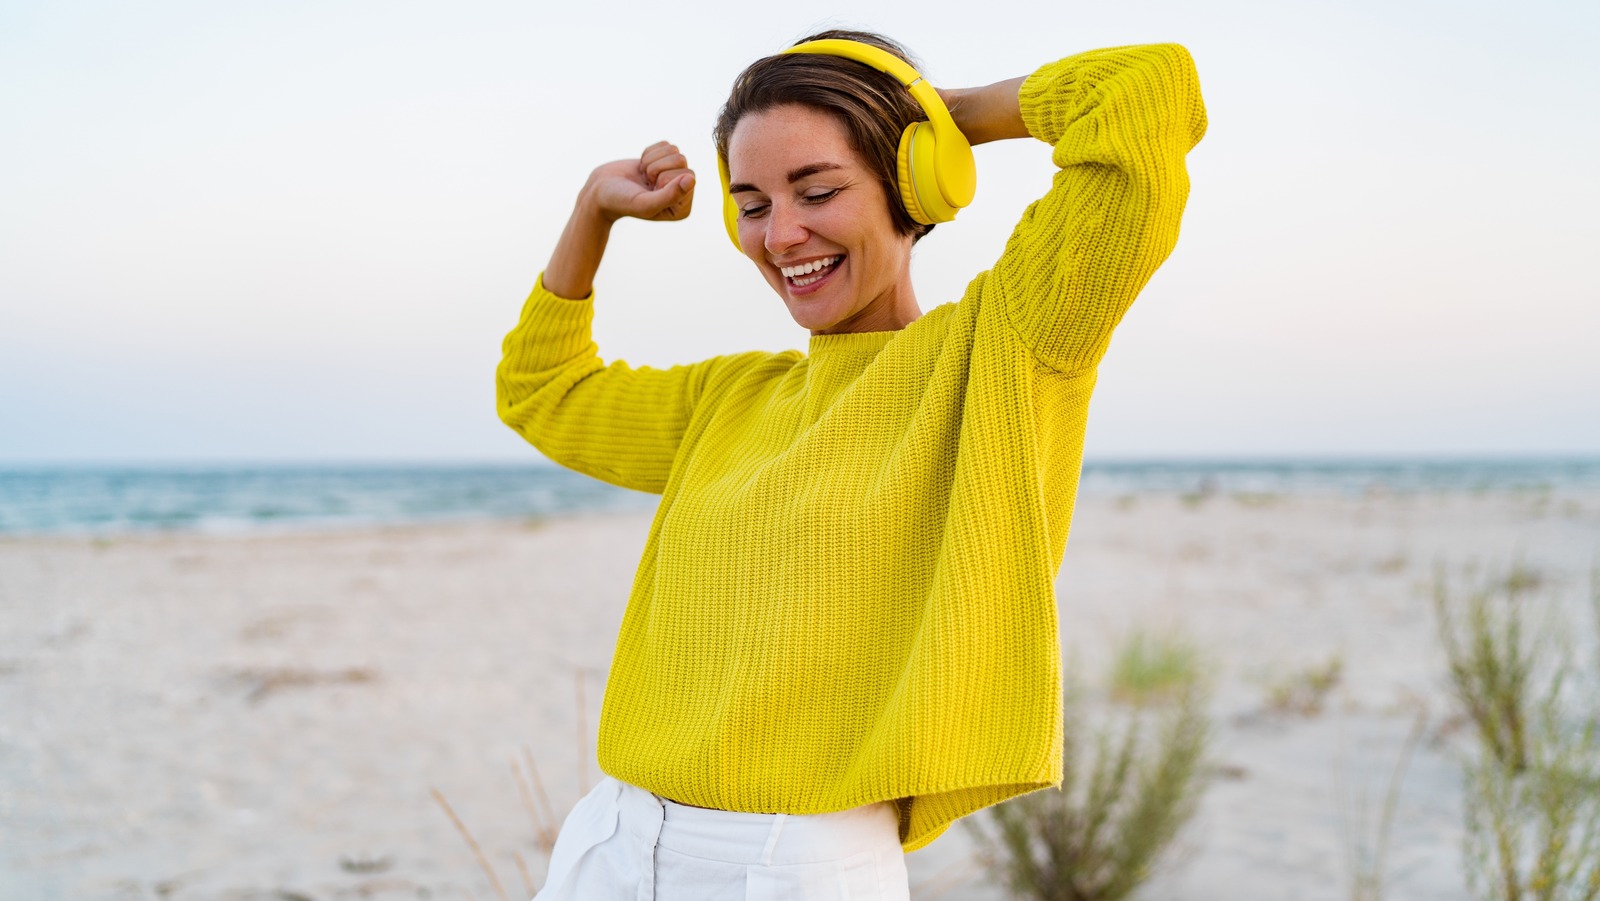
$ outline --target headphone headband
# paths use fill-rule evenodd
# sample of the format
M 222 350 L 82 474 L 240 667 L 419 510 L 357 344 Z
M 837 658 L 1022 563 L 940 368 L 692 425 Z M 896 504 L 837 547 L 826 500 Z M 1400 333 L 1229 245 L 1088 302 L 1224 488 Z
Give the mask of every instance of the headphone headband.
M 970 145 L 960 133 L 946 105 L 931 84 L 911 65 L 893 54 L 870 44 L 846 39 L 823 39 L 803 43 L 783 50 L 780 54 L 796 54 L 805 53 L 838 56 L 859 62 L 892 76 L 902 84 L 928 115 L 928 120 L 935 130 L 936 139 L 942 143 L 952 134 L 951 147 L 958 143 L 966 146 L 970 153 Z M 952 200 L 956 206 L 966 206 L 972 199 L 970 194 L 963 200 Z
M 779 55 L 808 53 L 813 54 L 837 56 L 857 61 L 894 77 L 908 88 L 915 82 L 923 80 L 921 75 L 911 65 L 895 55 L 875 46 L 861 42 L 843 39 L 823 39 L 805 42 L 785 49 Z
M 888 51 L 866 43 L 842 39 L 822 39 L 803 43 L 783 50 L 781 54 L 818 54 L 848 58 L 890 75 L 903 85 L 928 116 L 927 122 L 915 122 L 906 128 L 901 144 L 897 166 L 903 204 L 913 220 L 926 225 L 953 220 L 957 212 L 971 202 L 976 188 L 976 171 L 970 144 L 960 131 L 936 90 L 913 66 Z M 719 155 L 718 162 L 723 189 L 725 226 L 734 245 L 740 248 L 737 223 L 739 212 L 728 190 L 730 180 L 726 160 Z

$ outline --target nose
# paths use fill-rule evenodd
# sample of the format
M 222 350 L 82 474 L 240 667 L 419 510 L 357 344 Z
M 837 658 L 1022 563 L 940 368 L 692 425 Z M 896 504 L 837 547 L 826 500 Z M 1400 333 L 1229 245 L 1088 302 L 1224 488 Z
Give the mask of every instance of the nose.
M 764 241 L 765 248 L 770 254 L 778 255 L 806 241 L 810 234 L 803 224 L 801 211 L 791 204 L 780 202 L 773 202 L 768 211 Z

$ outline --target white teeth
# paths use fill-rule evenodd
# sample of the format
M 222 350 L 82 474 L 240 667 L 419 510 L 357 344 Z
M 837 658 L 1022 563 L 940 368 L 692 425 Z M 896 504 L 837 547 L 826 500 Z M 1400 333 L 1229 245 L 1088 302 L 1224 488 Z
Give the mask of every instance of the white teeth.
M 840 260 L 841 256 L 833 256 L 792 267 L 780 267 L 781 273 L 787 278 L 797 278 L 820 270 L 833 265 Z M 809 283 L 816 280 L 811 278 L 804 283 Z

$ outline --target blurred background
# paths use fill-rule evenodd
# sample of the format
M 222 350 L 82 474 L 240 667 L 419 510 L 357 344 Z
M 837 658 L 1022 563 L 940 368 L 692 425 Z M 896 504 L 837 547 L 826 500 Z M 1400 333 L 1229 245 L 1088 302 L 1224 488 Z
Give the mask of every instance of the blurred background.
M 681 224 L 621 223 L 597 282 L 595 336 L 604 357 L 660 367 L 748 349 L 805 348 L 807 338 L 748 261 L 730 251 L 720 220 L 710 128 L 733 77 L 746 64 L 827 26 L 879 30 L 910 46 L 936 85 L 987 85 L 1084 49 L 1175 40 L 1196 58 L 1211 127 L 1188 159 L 1192 188 L 1179 245 L 1124 320 L 1099 375 L 1071 544 L 1056 587 L 1064 652 L 1091 677 L 1122 637 L 1179 634 L 1216 662 L 1217 783 L 1152 896 L 1208 901 L 1348 901 L 1351 811 L 1360 812 L 1429 710 L 1436 725 L 1411 768 L 1393 836 L 1396 897 L 1456 901 L 1463 891 L 1461 761 L 1430 599 L 1511 586 L 1588 631 L 1600 556 L 1600 216 L 1600 4 L 1542 0 L 1127 0 L 1115 3 L 851 3 L 848 9 L 768 3 L 0 2 L 0 897 L 33 899 L 498 898 L 427 789 L 447 795 L 501 872 L 542 873 L 545 839 L 594 774 L 593 736 L 612 648 L 656 500 L 557 469 L 498 421 L 492 404 L 499 351 L 590 170 L 664 139 L 679 143 L 701 176 L 695 214 Z M 913 271 L 924 311 L 959 298 L 1054 172 L 1044 143 L 980 146 L 977 203 L 917 246 Z M 1001 894 L 958 830 L 907 859 L 919 899 L 994 901 Z M 530 831 L 507 759 L 539 764 L 552 797 Z M 1316 711 L 1285 712 L 1284 698 L 1313 683 Z
M 683 148 L 702 177 L 695 215 L 681 224 L 624 223 L 597 283 L 596 341 L 607 358 L 660 366 L 737 350 L 803 347 L 805 337 L 748 262 L 729 250 L 717 217 L 711 123 L 738 69 L 823 26 L 878 29 L 910 45 L 936 85 L 988 84 L 1081 49 L 1174 40 L 1193 51 L 1209 107 L 1210 133 L 1189 158 L 1193 188 L 1179 245 L 1123 323 L 1103 370 L 1089 433 L 1088 458 L 1347 455 L 1568 455 L 1600 452 L 1600 281 L 1592 264 L 1600 227 L 1600 120 L 1592 111 L 1600 70 L 1593 48 L 1600 8 L 1574 2 L 1219 2 L 854 4 L 847 18 L 820 8 L 717 2 L 686 9 L 608 4 L 494 3 L 28 3 L 0 6 L 0 464 L 327 461 L 526 461 L 538 455 L 496 420 L 491 406 L 498 351 L 590 168 L 668 138 Z M 979 148 L 980 192 L 974 206 L 919 245 L 914 268 L 923 309 L 958 299 L 968 278 L 992 263 L 1026 204 L 1049 186 L 1048 146 L 1022 140 Z

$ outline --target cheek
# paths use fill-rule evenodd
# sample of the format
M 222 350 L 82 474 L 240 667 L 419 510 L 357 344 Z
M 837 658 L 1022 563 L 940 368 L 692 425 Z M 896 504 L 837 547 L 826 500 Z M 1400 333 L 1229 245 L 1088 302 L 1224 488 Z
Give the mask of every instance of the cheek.
M 763 240 L 759 230 L 748 220 L 741 218 L 737 220 L 737 232 L 740 249 L 745 256 L 753 260 L 758 260 L 762 249 Z
M 760 228 L 746 224 L 742 224 L 739 231 L 740 249 L 744 256 L 762 273 L 763 277 L 770 281 L 779 275 L 767 265 L 764 244 L 764 233 Z

